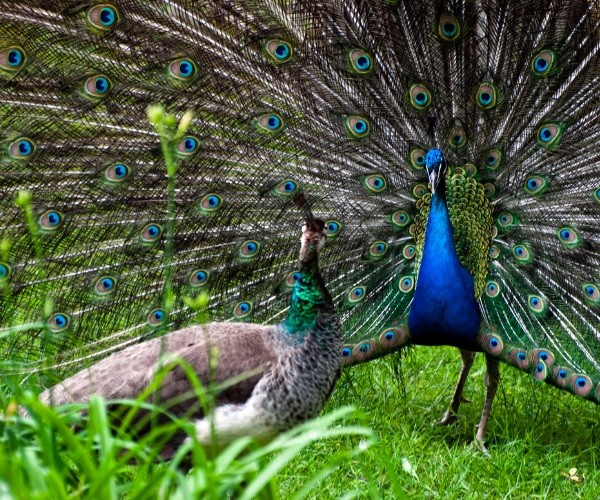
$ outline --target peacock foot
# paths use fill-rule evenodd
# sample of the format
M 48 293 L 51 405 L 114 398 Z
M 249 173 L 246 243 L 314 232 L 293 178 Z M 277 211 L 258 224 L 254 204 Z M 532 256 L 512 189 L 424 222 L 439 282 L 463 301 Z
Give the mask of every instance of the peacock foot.
M 447 426 L 452 424 L 457 421 L 458 417 L 456 413 L 452 412 L 451 410 L 447 410 L 442 418 L 435 423 L 440 426 Z

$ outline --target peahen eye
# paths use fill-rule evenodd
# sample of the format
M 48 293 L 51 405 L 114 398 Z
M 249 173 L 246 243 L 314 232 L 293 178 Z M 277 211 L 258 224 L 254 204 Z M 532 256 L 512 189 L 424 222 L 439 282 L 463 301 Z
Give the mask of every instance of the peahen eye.
M 187 135 L 178 141 L 176 149 L 178 154 L 181 156 L 190 156 L 194 154 L 198 151 L 199 147 L 199 141 L 195 136 Z
M 97 75 L 87 79 L 84 86 L 84 90 L 86 95 L 90 97 L 101 98 L 106 97 L 112 88 L 112 83 L 106 76 L 102 75 Z
M 357 116 L 348 116 L 344 122 L 346 131 L 351 135 L 349 136 L 356 138 L 360 138 L 367 137 L 370 133 L 370 125 L 369 121 L 364 118 Z
M 115 291 L 116 285 L 116 281 L 114 277 L 108 276 L 101 276 L 96 282 L 94 288 L 95 292 L 99 295 L 107 295 Z
M 189 278 L 189 284 L 193 287 L 199 287 L 204 286 L 207 282 L 209 278 L 209 272 L 203 269 L 199 269 L 192 272 Z
M 169 75 L 177 80 L 184 81 L 188 82 L 194 79 L 198 74 L 198 69 L 195 63 L 191 60 L 187 58 L 181 58 L 175 60 L 170 63 L 168 67 Z
M 0 262 L 0 283 L 7 281 L 10 277 L 12 273 L 12 268 L 7 263 L 1 262 Z
M 550 76 L 555 73 L 557 57 L 555 52 L 551 50 L 545 49 L 536 54 L 533 58 L 531 63 L 531 67 L 533 72 L 535 76 L 542 77 Z
M 71 322 L 70 318 L 67 314 L 61 313 L 55 313 L 50 316 L 47 321 L 47 325 L 49 329 L 53 332 L 60 332 L 66 330 L 69 326 Z
M 563 227 L 557 230 L 557 235 L 562 245 L 567 248 L 574 248 L 580 246 L 582 242 L 578 232 L 572 227 Z
M 242 318 L 248 316 L 252 312 L 253 308 L 253 304 L 248 301 L 243 301 L 238 303 L 234 306 L 233 313 L 237 318 Z
M 140 237 L 143 243 L 152 243 L 158 240 L 162 233 L 162 228 L 158 224 L 150 223 L 143 227 L 140 233 Z
M 25 137 L 20 137 L 12 142 L 9 146 L 9 153 L 12 158 L 22 160 L 27 159 L 31 157 L 35 151 L 35 146 L 34 142 L 30 139 Z
M 384 191 L 387 187 L 387 183 L 386 178 L 379 174 L 373 174 L 368 176 L 364 177 L 363 184 L 370 192 L 375 193 L 379 193 Z
M 461 34 L 461 30 L 459 21 L 453 14 L 449 13 L 444 13 L 440 18 L 438 25 L 438 32 L 442 39 L 446 41 L 453 41 L 457 39 Z
M 23 68 L 27 60 L 26 54 L 22 48 L 17 46 L 11 46 L 0 51 L 0 69 L 4 70 L 8 72 L 13 73 L 18 71 Z
M 292 57 L 293 52 L 290 44 L 284 41 L 280 40 L 270 40 L 265 44 L 265 48 L 266 52 L 273 62 L 277 64 L 288 62 Z
M 476 102 L 479 107 L 483 109 L 488 110 L 493 109 L 497 104 L 497 90 L 494 84 L 488 83 L 482 83 L 479 87 L 476 94 Z
M 361 49 L 353 49 L 349 54 L 349 58 L 352 70 L 357 73 L 362 74 L 366 74 L 370 73 L 373 67 L 372 58 L 368 53 Z
M 117 26 L 121 21 L 120 11 L 113 5 L 107 4 L 102 4 L 92 7 L 87 14 L 87 22 L 92 31 L 94 31 L 100 34 L 109 32 Z
M 562 123 L 547 123 L 539 126 L 536 133 L 537 140 L 538 144 L 551 149 L 557 145 L 561 137 L 565 127 Z
M 409 292 L 413 289 L 414 285 L 414 278 L 411 276 L 405 276 L 400 278 L 399 283 L 399 290 L 404 293 L 408 293 Z
M 425 85 L 421 84 L 414 84 L 409 87 L 408 94 L 409 101 L 412 107 L 419 110 L 426 110 L 431 104 L 432 100 L 432 96 L 430 91 Z
M 117 183 L 124 181 L 128 177 L 130 173 L 130 168 L 126 165 L 121 163 L 117 163 L 109 166 L 104 172 L 104 176 L 107 181 Z
M 222 205 L 223 200 L 220 196 L 214 193 L 206 194 L 202 199 L 200 203 L 200 208 L 201 212 L 206 213 L 212 213 L 219 209 Z
M 39 224 L 43 230 L 52 231 L 57 229 L 63 224 L 64 220 L 63 214 L 57 211 L 53 210 L 48 210 L 41 215 L 39 219 Z
M 157 308 L 152 310 L 147 317 L 147 323 L 151 326 L 157 326 L 165 322 L 167 316 L 165 311 L 161 308 Z

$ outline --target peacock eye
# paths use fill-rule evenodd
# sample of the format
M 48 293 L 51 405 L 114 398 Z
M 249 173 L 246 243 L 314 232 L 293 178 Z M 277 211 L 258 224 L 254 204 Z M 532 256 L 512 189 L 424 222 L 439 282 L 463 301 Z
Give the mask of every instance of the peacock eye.
M 531 67 L 533 72 L 535 76 L 542 77 L 550 76 L 555 73 L 557 57 L 555 52 L 551 50 L 545 49 L 534 55 L 534 56 L 531 62 Z
M 557 230 L 557 235 L 562 245 L 567 248 L 574 248 L 580 246 L 582 242 L 578 232 L 572 227 L 562 227 Z
M 7 263 L 1 262 L 0 263 L 0 284 L 3 282 L 7 281 L 11 276 L 12 272 L 12 268 Z
M 47 325 L 49 329 L 53 332 L 60 332 L 66 330 L 69 326 L 71 322 L 70 318 L 67 314 L 61 313 L 55 313 L 50 316 L 47 321 Z
M 87 12 L 87 22 L 92 31 L 94 31 L 99 34 L 110 32 L 112 30 L 121 22 L 121 15 L 119 10 L 114 5 L 106 4 L 101 4 L 93 7 Z
M 283 128 L 284 123 L 280 115 L 273 113 L 269 113 L 258 117 L 257 122 L 260 130 L 271 133 L 279 131 Z
M 557 145 L 564 131 L 564 125 L 560 123 L 547 123 L 539 126 L 536 133 L 536 136 L 538 144 L 551 149 Z
M 408 244 L 403 247 L 402 254 L 405 259 L 410 260 L 414 258 L 416 254 L 416 248 L 413 244 Z
M 460 23 L 457 18 L 453 14 L 449 13 L 444 13 L 440 18 L 438 25 L 438 32 L 442 39 L 446 41 L 453 41 L 460 37 L 461 33 Z
M 184 81 L 188 82 L 194 79 L 198 74 L 198 69 L 195 63 L 191 60 L 187 58 L 181 58 L 173 61 L 169 63 L 168 70 L 169 75 L 177 80 Z
M 292 271 L 294 272 L 289 273 L 286 279 L 287 284 L 292 287 L 299 281 L 301 277 L 301 273 L 297 271 Z
M 548 180 L 542 176 L 536 175 L 530 175 L 525 181 L 524 187 L 526 192 L 532 195 L 538 195 L 543 193 L 546 189 L 548 185 Z
M 494 84 L 488 83 L 482 83 L 479 87 L 476 94 L 476 102 L 479 107 L 485 110 L 489 110 L 494 108 L 497 104 L 498 99 L 497 96 L 497 90 Z
M 387 187 L 387 183 L 386 178 L 379 174 L 371 174 L 373 175 L 366 176 L 363 180 L 363 184 L 370 192 L 375 193 L 380 193 L 384 191 Z
M 376 241 L 370 245 L 369 252 L 369 256 L 372 258 L 379 258 L 383 257 L 386 253 L 388 249 L 387 243 L 380 241 Z
M 456 148 L 460 148 L 464 146 L 467 142 L 467 138 L 466 134 L 464 130 L 461 126 L 454 126 L 451 130 L 448 136 L 448 141 L 451 147 Z
M 354 304 L 359 302 L 364 299 L 364 298 L 366 294 L 366 288 L 363 286 L 356 286 L 349 291 L 347 296 L 348 300 L 351 304 Z
M 41 215 L 39 219 L 39 224 L 43 230 L 52 231 L 57 229 L 63 224 L 64 218 L 63 214 L 55 210 L 48 210 Z
M 403 210 L 399 210 L 392 213 L 390 219 L 392 223 L 396 228 L 401 229 L 405 228 L 409 224 L 411 220 L 409 214 Z
M 427 186 L 419 183 L 420 184 L 416 184 L 413 188 L 412 193 L 415 197 L 415 198 L 419 199 L 426 195 L 428 191 L 428 190 Z
M 277 64 L 288 62 L 292 57 L 293 52 L 292 47 L 289 43 L 281 40 L 270 40 L 265 44 L 265 48 L 266 52 L 273 62 Z
M 110 276 L 101 276 L 96 282 L 94 288 L 95 292 L 99 295 L 107 295 L 113 292 L 116 288 L 116 279 Z
M 162 232 L 162 228 L 158 224 L 150 223 L 143 227 L 140 233 L 140 237 L 143 243 L 152 243 L 158 240 L 161 236 Z
M 512 252 L 515 257 L 519 263 L 525 264 L 530 263 L 533 259 L 530 251 L 527 246 L 522 244 L 518 244 L 513 247 Z
M 210 213 L 214 212 L 220 208 L 223 202 L 222 198 L 218 195 L 214 193 L 206 194 L 202 199 L 200 203 L 200 208 L 201 212 L 206 213 Z
M 12 158 L 20 160 L 24 160 L 31 157 L 35 151 L 35 146 L 34 142 L 30 139 L 25 137 L 20 137 L 12 142 L 9 146 L 9 153 Z
M 253 308 L 253 304 L 248 301 L 243 301 L 236 304 L 233 309 L 233 314 L 238 318 L 242 318 L 248 316 L 252 312 Z
M 345 357 L 350 357 L 352 354 L 352 347 L 348 346 L 344 346 L 342 349 L 342 356 Z
M 369 121 L 362 117 L 356 116 L 348 116 L 344 122 L 346 131 L 348 132 L 350 136 L 356 138 L 360 138 L 367 137 L 370 133 L 370 125 Z
M 355 49 L 349 52 L 349 56 L 351 67 L 353 71 L 359 74 L 367 74 L 371 72 L 373 67 L 372 58 L 368 53 L 361 49 Z
M 528 296 L 528 306 L 530 311 L 538 315 L 546 312 L 547 308 L 547 302 L 544 298 L 539 295 L 532 294 Z
M 258 254 L 260 249 L 260 245 L 257 241 L 253 240 L 247 240 L 241 244 L 239 253 L 241 257 L 246 259 L 254 257 Z
M 104 177 L 108 181 L 112 183 L 118 183 L 123 181 L 129 176 L 131 172 L 130 168 L 126 165 L 122 163 L 116 163 L 106 168 Z
M 584 297 L 588 303 L 595 306 L 600 305 L 600 290 L 598 286 L 592 283 L 587 283 L 583 285 Z
M 324 232 L 326 237 L 331 239 L 336 237 L 340 232 L 342 228 L 342 224 L 336 220 L 326 220 L 325 225 Z
M 298 191 L 298 184 L 294 180 L 290 179 L 285 179 L 277 184 L 273 189 L 272 192 L 274 194 L 281 197 L 287 197 L 293 194 Z
M 493 334 L 485 334 L 481 340 L 481 344 L 485 351 L 491 354 L 496 355 L 500 354 L 504 348 L 502 339 L 498 336 Z
M 489 254 L 492 259 L 496 259 L 498 258 L 500 254 L 500 250 L 498 246 L 494 244 L 490 246 Z
M 431 105 L 432 99 L 432 94 L 426 86 L 422 84 L 414 84 L 409 87 L 408 94 L 409 101 L 412 107 L 419 110 L 425 110 Z
M 572 389 L 574 393 L 582 397 L 584 397 L 588 395 L 593 385 L 590 378 L 584 375 L 573 374 L 570 378 L 571 389 Z
M 510 212 L 501 212 L 498 216 L 496 220 L 498 225 L 504 230 L 511 229 L 519 225 L 519 221 L 518 217 L 514 214 Z
M 166 312 L 160 308 L 151 310 L 147 317 L 147 323 L 151 326 L 157 326 L 163 323 L 166 319 Z
M 0 69 L 4 70 L 8 72 L 13 73 L 18 71 L 23 68 L 27 60 L 26 54 L 22 48 L 17 46 L 11 46 L 0 51 Z
M 207 283 L 209 276 L 209 272 L 203 269 L 199 269 L 192 272 L 189 278 L 189 284 L 193 287 L 199 287 L 203 286 Z
M 198 151 L 199 147 L 199 141 L 195 136 L 187 135 L 178 141 L 176 148 L 177 152 L 180 156 L 190 156 L 194 154 Z
M 404 293 L 408 293 L 409 292 L 413 289 L 414 285 L 414 278 L 411 276 L 405 276 L 400 278 L 399 283 L 399 290 Z
M 101 98 L 106 97 L 112 88 L 112 83 L 110 79 L 103 75 L 97 75 L 87 79 L 84 86 L 84 91 L 87 96 L 97 98 Z
M 412 148 L 409 153 L 409 163 L 414 169 L 421 170 L 425 165 L 425 157 L 426 153 L 423 149 L 419 148 Z
M 486 285 L 485 292 L 488 297 L 493 298 L 497 297 L 500 293 L 501 292 L 501 288 L 498 282 L 491 280 L 489 281 L 488 281 Z

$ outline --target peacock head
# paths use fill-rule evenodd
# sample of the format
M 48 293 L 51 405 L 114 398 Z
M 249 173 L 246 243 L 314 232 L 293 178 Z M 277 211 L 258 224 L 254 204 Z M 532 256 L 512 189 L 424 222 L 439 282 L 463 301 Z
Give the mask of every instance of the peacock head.
M 431 186 L 432 193 L 435 194 L 437 187 L 442 179 L 444 179 L 448 169 L 448 164 L 440 149 L 432 149 L 427 152 L 425 160 L 425 165 Z

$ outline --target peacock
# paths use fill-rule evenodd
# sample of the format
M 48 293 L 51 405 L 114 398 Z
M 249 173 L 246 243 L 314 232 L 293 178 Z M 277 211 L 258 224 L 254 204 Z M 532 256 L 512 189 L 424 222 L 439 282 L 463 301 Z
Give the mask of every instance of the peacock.
M 406 0 L 263 0 L 240 2 L 233 0 L 25 0 L 21 2 L 0 1 L 0 113 L 2 185 L 0 255 L 2 372 L 9 373 L 41 372 L 60 377 L 112 353 L 195 323 L 197 297 L 209 296 L 209 320 L 277 325 L 288 315 L 289 294 L 301 276 L 296 263 L 296 228 L 304 210 L 293 201 L 302 192 L 316 217 L 324 221 L 325 245 L 320 253 L 321 272 L 339 317 L 344 341 L 339 353 L 345 367 L 365 362 L 412 345 L 450 345 L 460 349 L 463 365 L 452 401 L 440 423 L 452 423 L 463 397 L 462 390 L 477 351 L 486 355 L 488 389 L 476 439 L 482 444 L 502 361 L 552 385 L 599 404 L 600 400 L 600 121 L 597 114 L 600 89 L 600 7 L 591 0 L 454 0 L 413 2 Z M 178 167 L 175 177 L 167 174 L 157 133 L 145 118 L 149 104 L 160 104 L 177 117 L 194 110 L 188 129 L 165 147 Z
M 98 394 L 109 400 L 116 400 L 136 398 L 150 387 L 157 372 L 171 360 L 182 359 L 188 362 L 202 384 L 224 384 L 232 380 L 237 381 L 217 394 L 217 403 L 212 420 L 207 419 L 184 369 L 179 365 L 167 372 L 153 400 L 165 406 L 175 415 L 194 417 L 197 438 L 202 445 L 223 448 L 238 437 L 247 436 L 263 442 L 270 440 L 278 433 L 316 415 L 321 411 L 341 372 L 342 334 L 332 300 L 319 273 L 317 254 L 325 239 L 323 221 L 310 218 L 303 229 L 299 262 L 299 277 L 295 282 L 287 318 L 276 326 L 223 322 L 192 326 L 129 347 L 111 355 L 70 377 L 39 395 L 41 401 L 58 405 L 76 402 L 88 402 L 91 395 Z M 182 438 L 176 434 L 162 450 L 164 458 L 170 457 Z M 210 363 L 215 354 L 217 363 Z

